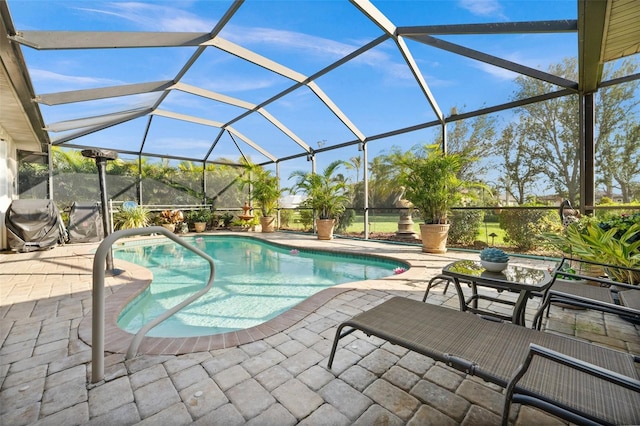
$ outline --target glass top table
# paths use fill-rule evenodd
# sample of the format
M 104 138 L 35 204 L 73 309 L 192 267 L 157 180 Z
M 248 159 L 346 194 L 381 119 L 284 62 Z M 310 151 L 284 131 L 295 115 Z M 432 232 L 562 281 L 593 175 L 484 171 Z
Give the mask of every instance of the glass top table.
M 479 261 L 469 260 L 460 260 L 452 263 L 444 267 L 441 274 L 437 278 L 450 280 L 454 282 L 460 303 L 460 310 L 493 316 L 510 321 L 515 324 L 524 326 L 526 305 L 529 298 L 543 292 L 551 285 L 552 279 L 551 275 L 547 270 L 509 264 L 503 272 L 491 272 L 486 270 Z M 509 316 L 479 309 L 478 304 L 479 299 L 492 301 L 513 306 L 513 314 Z M 492 288 L 501 291 L 519 292 L 518 300 L 514 302 L 485 295 L 479 295 L 476 289 L 480 286 Z M 469 298 L 465 298 L 461 286 L 461 282 L 469 284 L 472 289 L 472 294 Z

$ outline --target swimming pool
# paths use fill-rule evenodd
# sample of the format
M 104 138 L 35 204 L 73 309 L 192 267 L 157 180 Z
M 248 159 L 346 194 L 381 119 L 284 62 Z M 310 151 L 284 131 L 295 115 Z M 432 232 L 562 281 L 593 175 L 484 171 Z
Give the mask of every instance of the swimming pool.
M 330 253 L 303 249 L 298 250 L 249 237 L 221 235 L 217 236 L 185 237 L 187 241 L 209 254 L 215 260 L 216 274 L 213 288 L 208 293 L 150 331 L 148 335 L 154 337 L 188 337 L 218 334 L 249 328 L 268 321 L 319 291 L 342 283 L 381 278 L 393 275 L 395 267 L 408 268 L 405 263 L 371 256 Z M 117 320 L 119 327 L 133 334 L 144 324 L 199 290 L 206 284 L 209 272 L 208 262 L 186 249 L 165 239 L 159 239 L 132 246 L 125 245 L 115 251 L 113 256 L 151 269 L 154 278 L 150 286 L 125 307 Z

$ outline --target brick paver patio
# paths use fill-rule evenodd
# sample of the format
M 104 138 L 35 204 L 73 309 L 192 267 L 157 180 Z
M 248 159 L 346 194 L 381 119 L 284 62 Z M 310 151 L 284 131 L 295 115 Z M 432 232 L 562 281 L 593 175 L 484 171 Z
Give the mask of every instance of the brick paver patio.
M 105 380 L 91 385 L 91 347 L 79 335 L 80 326 L 91 314 L 91 269 L 95 244 L 69 245 L 44 252 L 0 253 L 0 425 L 148 424 L 253 425 L 362 425 L 383 424 L 484 425 L 499 424 L 502 401 L 502 389 L 405 349 L 357 332 L 343 338 L 332 371 L 325 368 L 337 323 L 397 295 L 421 300 L 429 278 L 454 259 L 477 257 L 476 253 L 451 251 L 444 255 L 426 255 L 415 246 L 338 239 L 322 243 L 309 236 L 276 233 L 255 235 L 300 247 L 309 247 L 385 255 L 411 262 L 410 271 L 384 279 L 342 285 L 347 289 L 320 304 L 300 320 L 270 336 L 243 344 L 179 355 L 142 355 L 125 362 L 123 353 L 105 353 Z M 566 334 L 625 351 L 640 353 L 640 327 L 608 314 L 570 310 L 554 306 L 545 325 L 546 331 Z M 107 300 L 121 290 L 142 284 L 151 277 L 146 269 L 115 261 L 126 273 L 107 279 Z M 533 408 L 512 409 L 512 422 L 517 425 L 565 423 Z M 431 291 L 428 302 L 459 308 L 453 288 L 445 296 L 440 286 Z M 552 264 L 538 259 L 515 258 L 511 261 L 545 268 Z M 526 310 L 530 322 L 538 303 L 533 299 Z M 500 297 L 514 298 L 513 294 L 500 293 Z

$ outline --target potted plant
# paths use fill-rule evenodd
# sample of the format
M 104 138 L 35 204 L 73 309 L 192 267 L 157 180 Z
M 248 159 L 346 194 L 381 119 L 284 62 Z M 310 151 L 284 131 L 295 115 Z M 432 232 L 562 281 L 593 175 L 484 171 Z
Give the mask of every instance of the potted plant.
M 184 221 L 184 217 L 183 213 L 179 210 L 163 210 L 156 218 L 158 223 L 172 232 L 175 232 L 176 226 Z
M 348 190 L 348 186 L 345 180 L 339 175 L 333 175 L 336 171 L 344 162 L 340 160 L 336 160 L 328 165 L 320 174 L 311 172 L 295 171 L 289 177 L 297 179 L 290 192 L 294 193 L 303 192 L 306 196 L 302 205 L 313 209 L 316 219 L 316 226 L 318 239 L 323 240 L 329 240 L 333 238 L 333 229 L 336 221 L 344 211 L 349 199 L 347 194 Z
M 186 216 L 188 221 L 193 224 L 196 232 L 205 232 L 208 222 L 212 219 L 213 215 L 212 211 L 208 209 L 200 209 L 198 210 L 193 210 L 188 212 Z
M 423 251 L 429 253 L 445 253 L 449 227 L 448 215 L 451 206 L 461 201 L 462 197 L 461 189 L 471 186 L 458 178 L 458 174 L 468 160 L 462 154 L 444 154 L 438 144 L 417 147 L 398 157 L 398 165 L 401 169 L 400 176 L 400 184 L 406 187 L 405 198 L 409 200 L 417 210 L 423 222 L 420 226 L 423 247 Z
M 137 205 L 133 207 L 123 208 L 114 213 L 114 226 L 115 230 L 140 228 L 147 227 L 150 223 L 149 211 L 143 207 Z
M 278 177 L 273 175 L 271 170 L 266 170 L 259 166 L 251 163 L 247 163 L 245 176 L 240 183 L 241 189 L 248 185 L 251 187 L 251 197 L 256 207 L 260 209 L 261 214 L 260 221 L 262 232 L 274 232 L 275 228 L 275 222 L 277 209 L 279 200 L 282 194 L 282 190 L 280 189 Z

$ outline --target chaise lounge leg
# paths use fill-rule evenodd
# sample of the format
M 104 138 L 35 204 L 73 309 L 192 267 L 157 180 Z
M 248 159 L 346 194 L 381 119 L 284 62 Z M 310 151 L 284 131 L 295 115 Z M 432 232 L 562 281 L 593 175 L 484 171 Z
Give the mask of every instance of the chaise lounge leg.
M 538 310 L 535 315 L 533 319 L 532 328 L 537 330 L 541 330 L 543 316 L 549 317 L 550 307 L 551 303 L 550 302 L 550 297 L 547 295 L 545 295 Z
M 425 302 L 427 298 L 431 288 L 436 286 L 437 285 L 442 281 L 446 281 L 446 283 L 445 287 L 443 291 L 443 295 L 446 294 L 446 293 L 451 282 L 451 278 L 447 276 L 441 275 L 437 275 L 430 280 L 424 294 L 422 301 Z
M 352 333 L 358 329 L 353 328 L 342 333 L 341 332 L 343 328 L 350 324 L 346 323 L 342 323 L 337 328 L 332 347 L 330 355 L 327 366 L 331 369 L 337 348 L 338 342 L 341 338 L 346 336 Z

